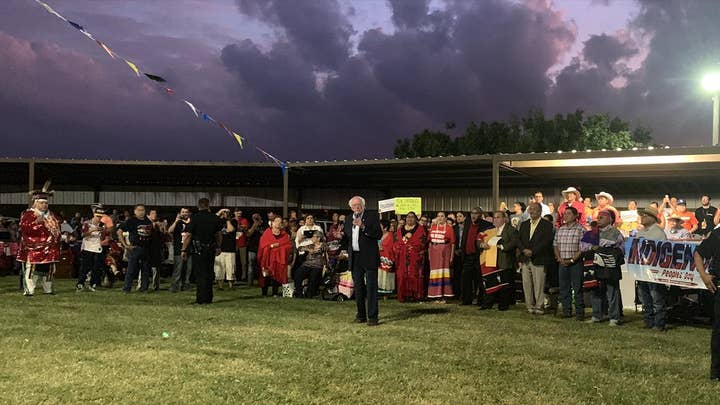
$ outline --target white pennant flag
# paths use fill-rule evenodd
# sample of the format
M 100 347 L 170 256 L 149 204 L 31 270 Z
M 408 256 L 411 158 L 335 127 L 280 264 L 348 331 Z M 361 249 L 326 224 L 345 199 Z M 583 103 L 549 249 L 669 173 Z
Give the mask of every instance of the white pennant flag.
M 197 117 L 199 117 L 197 110 L 193 104 L 186 100 L 183 100 L 190 108 L 196 116 Z

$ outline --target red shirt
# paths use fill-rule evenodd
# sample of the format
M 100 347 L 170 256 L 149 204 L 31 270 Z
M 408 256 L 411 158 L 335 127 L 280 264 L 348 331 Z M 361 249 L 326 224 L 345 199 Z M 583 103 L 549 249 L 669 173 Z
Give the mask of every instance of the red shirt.
M 241 218 L 239 219 L 235 218 L 238 225 L 238 229 L 236 229 L 236 247 L 240 248 L 241 247 L 247 247 L 247 231 L 249 227 L 249 221 L 245 218 Z M 243 230 L 240 229 L 242 226 Z
M 453 227 L 447 224 L 443 225 L 438 225 L 436 224 L 431 227 L 429 235 L 430 242 L 437 243 L 446 244 L 444 243 L 455 244 L 455 236 Z
M 466 241 L 465 250 L 465 254 L 476 254 L 476 239 L 478 231 L 478 225 L 473 223 L 472 222 L 467 231 L 468 236 Z M 467 225 L 467 220 L 466 223 Z
M 563 215 L 567 207 L 570 206 L 574 207 L 577 211 L 578 214 L 577 221 L 579 224 L 583 225 L 587 224 L 586 219 L 586 209 L 583 203 L 576 200 L 572 204 L 568 204 L 568 202 L 563 202 L 558 208 L 558 215 L 557 220 L 555 224 L 557 228 L 561 227 L 564 223 L 563 219 Z

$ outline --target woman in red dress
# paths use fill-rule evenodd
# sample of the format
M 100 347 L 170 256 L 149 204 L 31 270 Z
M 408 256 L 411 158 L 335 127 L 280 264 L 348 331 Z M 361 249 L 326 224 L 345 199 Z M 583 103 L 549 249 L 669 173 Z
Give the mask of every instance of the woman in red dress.
M 397 282 L 397 296 L 399 301 L 403 302 L 408 298 L 421 301 L 424 297 L 424 269 L 427 239 L 427 235 L 424 227 L 420 226 L 417 221 L 417 215 L 413 212 L 409 212 L 406 217 L 405 225 L 399 228 L 397 234 L 397 240 L 395 248 L 396 260 L 395 259 Z
M 261 287 L 263 296 L 268 296 L 268 287 L 272 286 L 272 295 L 278 295 L 278 290 L 281 285 L 287 283 L 288 275 L 287 265 L 292 246 L 290 240 L 290 236 L 282 228 L 282 218 L 277 217 L 272 221 L 272 226 L 263 233 L 259 242 L 258 261 L 261 271 L 259 278 L 259 286 Z

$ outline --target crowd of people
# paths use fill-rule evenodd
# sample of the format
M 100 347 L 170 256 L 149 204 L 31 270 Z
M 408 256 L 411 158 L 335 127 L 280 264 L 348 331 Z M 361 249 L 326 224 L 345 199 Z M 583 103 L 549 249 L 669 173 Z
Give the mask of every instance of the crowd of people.
M 503 312 L 516 303 L 515 274 L 520 274 L 524 305 L 530 315 L 557 313 L 559 297 L 561 316 L 586 321 L 584 293 L 589 289 L 591 305 L 590 323 L 608 322 L 611 327 L 622 324 L 622 299 L 619 286 L 625 239 L 630 236 L 655 240 L 697 240 L 696 262 L 720 254 L 719 210 L 710 204 L 710 196 L 702 196 L 699 208 L 690 213 L 685 200 L 666 195 L 659 203 L 653 201 L 640 210 L 634 200 L 622 211 L 613 206 L 614 197 L 605 191 L 583 199 L 578 189 L 568 186 L 557 208 L 538 191 L 527 204 L 517 201 L 509 210 L 503 202 L 497 210 L 486 211 L 477 206 L 468 212 L 443 212 L 419 216 L 414 212 L 382 218 L 366 211 L 363 197 L 350 199 L 351 222 L 342 213 L 332 213 L 327 229 L 316 223 L 314 215 L 299 215 L 294 211 L 285 219 L 268 210 L 266 218 L 255 212 L 246 220 L 241 209 L 221 209 L 212 213 L 207 199 L 199 200 L 196 214 L 188 206 L 180 209 L 172 223 L 159 218 L 158 211 L 139 204 L 130 212 L 108 214 L 102 204 L 93 204 L 88 220 L 79 213 L 68 221 L 51 213 L 48 200 L 53 193 L 45 189 L 33 192 L 33 206 L 22 213 L 17 230 L 21 242 L 17 257 L 24 294 L 32 297 L 39 282 L 45 294 L 53 294 L 52 278 L 63 247 L 75 246 L 79 291 L 95 291 L 105 278 L 123 278 L 123 291 L 130 294 L 135 284 L 140 292 L 159 290 L 162 263 L 172 263 L 169 291 L 178 292 L 196 285 L 198 305 L 213 301 L 213 289 L 233 288 L 238 281 L 251 287 L 256 280 L 263 296 L 280 294 L 279 288 L 292 285 L 294 297 L 314 297 L 319 293 L 321 276 L 344 259 L 353 278 L 358 309 L 356 321 L 378 325 L 377 294 L 394 294 L 400 302 L 431 301 L 442 305 L 453 299 L 461 305 L 477 305 L 485 311 L 496 306 Z M 666 331 L 665 284 L 638 282 L 638 293 L 643 306 L 645 328 Z M 697 267 L 708 290 L 715 291 L 715 268 L 706 271 L 701 262 Z M 715 318 L 712 346 L 720 350 L 720 322 Z M 720 378 L 720 358 L 713 357 L 713 375 Z M 3 233 L 13 233 L 13 227 L 3 226 Z M 715 310 L 720 306 L 716 297 Z

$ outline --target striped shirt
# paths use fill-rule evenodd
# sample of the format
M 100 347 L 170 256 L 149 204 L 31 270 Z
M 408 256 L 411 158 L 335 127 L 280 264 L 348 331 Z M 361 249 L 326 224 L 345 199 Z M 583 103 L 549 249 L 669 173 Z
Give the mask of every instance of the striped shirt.
M 580 241 L 583 236 L 585 229 L 578 223 L 575 221 L 568 224 L 567 223 L 556 230 L 553 246 L 558 248 L 560 255 L 559 259 L 566 259 L 573 258 L 580 250 Z

